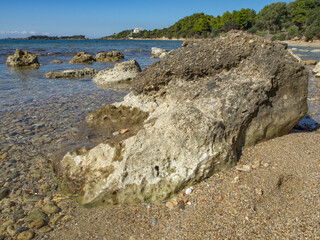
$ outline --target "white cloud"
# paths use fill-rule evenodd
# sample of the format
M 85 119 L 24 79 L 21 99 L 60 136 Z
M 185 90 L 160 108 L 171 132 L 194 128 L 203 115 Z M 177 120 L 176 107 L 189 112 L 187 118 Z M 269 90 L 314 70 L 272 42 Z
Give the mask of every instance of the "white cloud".
M 25 30 L 21 31 L 13 30 L 15 31 L 0 31 L 0 38 L 20 38 L 27 37 L 33 35 L 50 35 L 50 33 L 44 32 L 46 33 L 41 33 L 34 31 L 29 31 Z

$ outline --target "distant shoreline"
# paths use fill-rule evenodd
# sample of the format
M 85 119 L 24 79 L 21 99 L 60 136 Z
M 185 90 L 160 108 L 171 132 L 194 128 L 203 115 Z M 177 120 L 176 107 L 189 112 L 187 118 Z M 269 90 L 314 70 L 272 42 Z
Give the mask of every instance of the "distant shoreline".
M 288 41 L 283 41 L 283 42 L 288 44 L 289 46 L 306 47 L 315 47 L 320 48 L 320 40 L 315 40 L 312 42 L 299 41 L 287 40 Z

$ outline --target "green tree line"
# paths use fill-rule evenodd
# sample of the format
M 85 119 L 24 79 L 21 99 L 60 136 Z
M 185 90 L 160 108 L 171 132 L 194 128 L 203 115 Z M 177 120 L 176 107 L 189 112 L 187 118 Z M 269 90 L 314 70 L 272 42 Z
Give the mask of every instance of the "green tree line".
M 307 40 L 320 39 L 320 0 L 296 0 L 289 3 L 281 2 L 273 3 L 266 6 L 258 13 L 251 9 L 242 9 L 238 11 L 226 12 L 221 16 L 216 17 L 202 13 L 197 13 L 186 17 L 180 20 L 170 27 L 162 29 L 155 29 L 150 31 L 146 30 L 136 33 L 131 30 L 123 31 L 108 37 L 115 39 L 132 38 L 184 38 L 200 38 L 215 37 L 222 33 L 228 32 L 233 29 L 243 30 L 260 35 L 273 34 L 272 40 L 281 40 L 297 38 L 301 39 L 303 38 Z

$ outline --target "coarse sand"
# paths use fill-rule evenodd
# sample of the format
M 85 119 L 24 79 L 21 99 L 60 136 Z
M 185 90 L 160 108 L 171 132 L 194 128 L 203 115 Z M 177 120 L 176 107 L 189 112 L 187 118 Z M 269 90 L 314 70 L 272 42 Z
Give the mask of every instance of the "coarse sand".
M 229 171 L 219 173 L 204 181 L 194 186 L 192 194 L 179 193 L 170 203 L 156 204 L 144 204 L 102 207 L 93 209 L 87 209 L 80 207 L 72 200 L 64 200 L 58 204 L 68 205 L 70 216 L 68 221 L 60 224 L 51 232 L 46 235 L 50 239 L 193 239 L 320 239 L 320 130 L 312 132 L 293 132 L 285 136 L 264 142 L 244 150 L 237 166 Z

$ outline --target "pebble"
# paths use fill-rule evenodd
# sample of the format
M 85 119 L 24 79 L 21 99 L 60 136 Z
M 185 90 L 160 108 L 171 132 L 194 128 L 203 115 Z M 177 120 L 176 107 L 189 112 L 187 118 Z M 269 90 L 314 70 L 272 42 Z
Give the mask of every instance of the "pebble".
M 167 202 L 166 205 L 166 207 L 172 210 L 174 208 L 174 204 L 171 202 Z
M 223 196 L 219 196 L 218 199 L 219 203 L 220 202 L 224 200 L 224 197 Z
M 11 225 L 7 227 L 7 231 L 9 235 L 14 236 L 18 233 L 18 232 L 15 225 Z
M 17 237 L 17 239 L 22 240 L 29 240 L 33 238 L 34 236 L 34 232 L 30 230 L 26 230 L 28 231 L 21 232 Z
M 52 202 L 47 203 L 45 206 L 42 207 L 42 211 L 47 214 L 52 214 L 60 212 L 62 210 L 57 206 L 56 205 L 56 204 Z
M 237 165 L 236 170 L 243 172 L 250 172 L 252 168 L 251 167 L 250 165 L 243 165 L 242 167 L 238 167 Z
M 45 213 L 38 210 L 35 210 L 31 212 L 28 217 L 28 221 L 29 221 L 42 220 L 46 222 L 50 221 L 49 220 L 48 216 Z
M 190 187 L 185 190 L 185 194 L 188 195 L 192 193 L 193 191 L 193 187 Z
M 256 188 L 255 190 L 256 194 L 261 195 L 263 195 L 263 190 L 259 188 Z
M 158 223 L 158 219 L 156 218 L 152 218 L 152 222 L 151 220 L 153 226 L 156 226 Z
M 271 165 L 268 163 L 263 163 L 263 165 L 262 163 L 263 167 L 267 168 Z
M 41 233 L 46 233 L 52 231 L 52 228 L 48 226 L 45 226 L 43 227 L 38 230 L 40 234 Z
M 259 168 L 261 164 L 261 162 L 260 161 L 256 161 L 252 166 L 253 169 Z
M 38 229 L 44 226 L 46 223 L 43 219 L 38 219 L 33 221 L 27 226 L 31 229 Z
M 6 195 L 7 197 L 9 193 L 9 189 L 5 188 L 1 188 L 0 191 L 0 201 L 6 197 Z
M 128 129 L 122 129 L 121 131 L 120 129 L 120 134 L 123 134 L 128 132 Z

